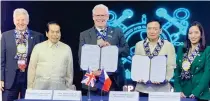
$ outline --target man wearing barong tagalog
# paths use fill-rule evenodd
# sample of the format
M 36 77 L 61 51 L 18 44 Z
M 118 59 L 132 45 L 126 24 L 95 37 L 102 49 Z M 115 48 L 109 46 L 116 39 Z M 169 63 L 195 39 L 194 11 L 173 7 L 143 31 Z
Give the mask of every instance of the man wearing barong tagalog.
M 58 23 L 54 22 L 50 22 L 47 24 L 48 30 L 46 31 L 46 35 L 48 38 L 48 40 L 38 44 L 33 49 L 29 65 L 28 74 L 28 89 L 43 90 L 74 90 L 75 86 L 71 83 L 73 83 L 73 60 L 71 48 L 66 44 L 60 41 L 61 35 L 60 26 Z
M 170 92 L 171 86 L 169 82 L 173 75 L 173 71 L 176 65 L 175 59 L 176 59 L 175 55 L 175 51 L 174 47 L 169 41 L 162 39 L 161 39 L 160 35 L 162 31 L 161 28 L 161 24 L 158 19 L 157 21 L 156 19 L 148 22 L 147 27 L 147 37 L 143 40 L 137 43 L 136 44 L 135 51 L 135 55 L 145 55 L 149 57 L 150 59 L 154 57 L 155 56 L 161 55 L 165 55 L 167 56 L 166 73 L 166 79 L 164 83 L 158 82 L 151 82 L 151 84 L 145 83 L 148 81 L 139 80 L 136 85 L 135 90 L 136 91 L 140 92 L 140 96 L 148 96 L 148 94 L 146 93 L 153 92 Z M 142 62 L 144 61 L 139 61 Z

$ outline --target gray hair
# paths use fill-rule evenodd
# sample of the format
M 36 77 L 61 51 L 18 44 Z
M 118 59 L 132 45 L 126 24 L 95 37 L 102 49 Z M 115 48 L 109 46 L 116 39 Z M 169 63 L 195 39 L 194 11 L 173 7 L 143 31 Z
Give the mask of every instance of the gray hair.
M 23 8 L 18 8 L 14 10 L 13 14 L 13 18 L 14 18 L 18 15 L 22 14 L 26 15 L 26 16 L 29 22 L 29 15 L 27 11 L 28 10 L 26 10 Z
M 108 7 L 103 4 L 99 4 L 97 5 L 93 8 L 92 13 L 93 15 L 95 13 L 95 9 L 100 8 L 104 8 L 107 12 L 108 14 L 109 12 Z

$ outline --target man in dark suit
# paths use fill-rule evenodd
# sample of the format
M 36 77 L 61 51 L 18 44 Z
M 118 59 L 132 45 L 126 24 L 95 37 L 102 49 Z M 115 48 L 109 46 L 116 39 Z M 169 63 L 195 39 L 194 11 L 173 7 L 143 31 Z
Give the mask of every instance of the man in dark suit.
M 28 13 L 25 9 L 19 8 L 14 10 L 13 17 L 14 24 L 16 28 L 12 30 L 2 33 L 1 44 L 1 83 L 0 87 L 3 92 L 3 101 L 13 101 L 18 98 L 19 92 L 20 94 L 20 98 L 24 98 L 26 89 L 27 89 L 27 70 L 28 64 L 32 50 L 35 45 L 43 40 L 44 40 L 44 38 L 42 34 L 28 29 L 27 26 L 29 22 L 29 17 Z
M 107 25 L 107 21 L 109 18 L 109 14 L 108 7 L 102 4 L 99 4 L 94 7 L 92 12 L 93 14 L 94 26 L 91 28 L 87 30 L 80 33 L 79 53 L 79 63 L 81 59 L 81 49 L 84 44 L 89 44 L 98 45 L 101 47 L 105 47 L 111 45 L 116 45 L 119 49 L 119 57 L 118 68 L 116 72 L 114 73 L 108 73 L 112 81 L 111 90 L 122 90 L 122 87 L 124 83 L 124 78 L 123 72 L 124 74 L 124 69 L 123 65 L 120 61 L 120 58 L 123 57 L 127 57 L 129 54 L 129 48 L 128 44 L 127 44 L 121 29 L 119 28 L 112 27 Z M 99 76 L 101 74 L 101 70 L 96 70 L 98 71 L 93 71 L 93 73 L 95 76 Z

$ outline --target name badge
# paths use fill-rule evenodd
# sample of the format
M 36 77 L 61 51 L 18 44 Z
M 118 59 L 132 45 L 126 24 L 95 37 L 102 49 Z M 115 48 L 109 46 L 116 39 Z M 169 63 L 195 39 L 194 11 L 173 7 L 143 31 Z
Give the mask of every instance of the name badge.
M 25 53 L 26 53 L 26 46 L 23 44 L 19 44 L 17 47 L 17 52 L 22 54 Z
M 137 92 L 129 92 L 115 91 L 110 91 L 109 96 L 109 101 L 139 101 L 139 93 Z
M 54 90 L 53 99 L 54 100 L 70 100 L 77 101 L 81 101 L 81 96 L 82 98 L 81 93 L 81 91 L 66 90 Z
M 25 100 L 26 99 L 30 99 L 43 100 L 51 100 L 52 98 L 53 93 L 52 90 L 26 90 Z
M 182 68 L 186 71 L 188 71 L 190 69 L 190 65 L 191 65 L 189 61 L 183 61 L 182 66 Z
M 152 92 L 150 93 L 149 94 L 149 100 L 147 101 L 180 101 L 181 99 L 180 100 L 181 96 L 180 98 L 180 93 L 168 92 Z

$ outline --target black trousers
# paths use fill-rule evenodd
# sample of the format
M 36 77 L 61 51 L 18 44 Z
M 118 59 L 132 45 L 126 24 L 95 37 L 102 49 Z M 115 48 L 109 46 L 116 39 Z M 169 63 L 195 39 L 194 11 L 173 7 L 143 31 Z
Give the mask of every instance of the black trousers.
M 3 94 L 3 101 L 13 101 L 17 99 L 18 99 L 19 94 L 20 92 L 20 98 L 24 98 L 25 97 L 25 93 L 27 88 L 26 74 L 27 76 L 26 72 L 21 72 L 18 70 L 17 70 L 15 79 L 11 88 L 9 89 L 4 89 Z

